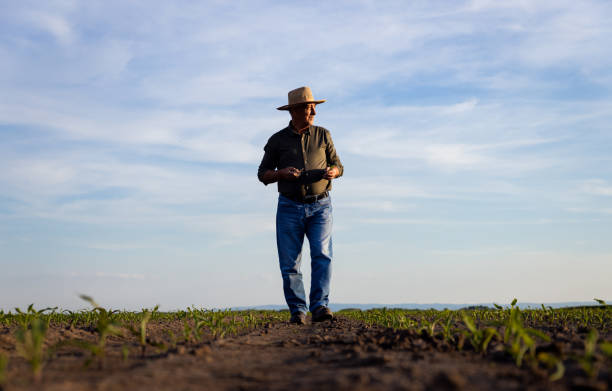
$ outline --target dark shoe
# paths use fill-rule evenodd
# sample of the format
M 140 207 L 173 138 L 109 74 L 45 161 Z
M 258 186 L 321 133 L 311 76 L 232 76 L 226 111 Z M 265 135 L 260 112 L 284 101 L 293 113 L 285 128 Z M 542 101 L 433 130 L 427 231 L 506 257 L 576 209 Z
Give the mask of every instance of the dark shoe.
M 327 320 L 332 320 L 333 318 L 333 314 L 331 310 L 327 307 L 323 306 L 315 310 L 313 314 L 312 315 L 312 321 L 315 322 L 321 322 Z
M 302 312 L 297 312 L 291 316 L 290 323 L 294 324 L 303 325 L 305 324 L 306 316 L 306 314 Z

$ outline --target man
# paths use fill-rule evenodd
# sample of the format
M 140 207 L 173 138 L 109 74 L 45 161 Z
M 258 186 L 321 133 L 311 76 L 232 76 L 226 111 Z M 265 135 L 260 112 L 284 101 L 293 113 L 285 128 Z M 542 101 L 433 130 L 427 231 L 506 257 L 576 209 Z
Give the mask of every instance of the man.
M 316 113 L 315 106 L 326 100 L 315 100 L 309 87 L 301 87 L 288 93 L 288 104 L 276 109 L 289 111 L 291 118 L 289 126 L 272 135 L 264 148 L 265 153 L 258 170 L 258 179 L 266 185 L 277 182 L 279 194 L 276 221 L 277 246 L 285 298 L 290 310 L 292 323 L 304 324 L 307 310 L 305 294 L 300 267 L 304 234 L 309 239 L 311 257 L 311 286 L 309 300 L 313 323 L 333 319 L 333 314 L 328 307 L 332 252 L 331 230 L 332 226 L 332 209 L 329 195 L 332 180 L 343 174 L 343 167 L 336 153 L 329 131 L 313 124 Z

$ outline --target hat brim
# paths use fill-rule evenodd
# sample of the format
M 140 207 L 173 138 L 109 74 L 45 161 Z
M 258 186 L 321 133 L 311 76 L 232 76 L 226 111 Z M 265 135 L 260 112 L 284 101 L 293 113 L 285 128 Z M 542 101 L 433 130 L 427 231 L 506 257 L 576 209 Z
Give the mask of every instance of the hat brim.
M 305 104 L 313 103 L 316 104 L 324 103 L 326 101 L 324 98 L 323 100 L 319 100 L 302 102 L 289 105 L 285 105 L 277 108 L 277 110 L 288 110 L 293 107 Z

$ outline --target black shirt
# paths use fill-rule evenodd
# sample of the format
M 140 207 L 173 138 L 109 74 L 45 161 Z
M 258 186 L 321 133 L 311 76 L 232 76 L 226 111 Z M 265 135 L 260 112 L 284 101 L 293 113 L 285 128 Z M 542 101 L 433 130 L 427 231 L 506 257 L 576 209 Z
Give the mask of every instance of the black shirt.
M 263 182 L 263 174 L 268 170 L 282 169 L 290 166 L 303 170 L 319 170 L 334 166 L 339 170 L 339 176 L 343 175 L 343 167 L 336 153 L 329 131 L 322 127 L 312 125 L 301 135 L 294 130 L 290 122 L 289 126 L 272 135 L 264 148 L 264 156 L 258 170 L 258 179 Z M 278 181 L 278 191 L 283 194 L 293 196 L 317 195 L 332 189 L 331 180 L 322 179 L 312 183 L 303 183 L 299 181 Z

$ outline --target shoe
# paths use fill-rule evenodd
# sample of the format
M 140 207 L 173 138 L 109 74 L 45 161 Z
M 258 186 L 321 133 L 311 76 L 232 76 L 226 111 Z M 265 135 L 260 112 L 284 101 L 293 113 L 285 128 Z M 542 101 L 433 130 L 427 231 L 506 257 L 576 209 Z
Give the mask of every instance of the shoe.
M 291 316 L 290 323 L 294 324 L 303 325 L 305 324 L 306 316 L 306 314 L 302 312 L 297 312 Z
M 331 310 L 327 307 L 325 306 L 321 306 L 313 312 L 312 317 L 312 321 L 315 322 L 321 322 L 327 320 L 332 320 L 333 318 L 333 314 Z

